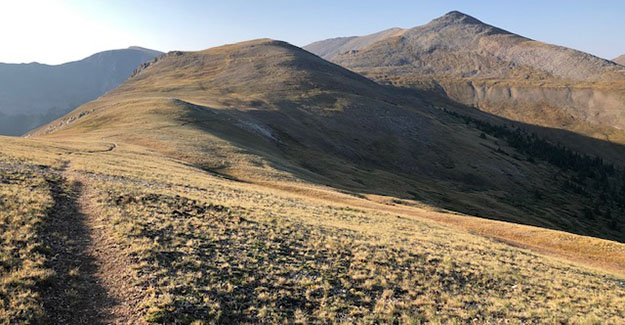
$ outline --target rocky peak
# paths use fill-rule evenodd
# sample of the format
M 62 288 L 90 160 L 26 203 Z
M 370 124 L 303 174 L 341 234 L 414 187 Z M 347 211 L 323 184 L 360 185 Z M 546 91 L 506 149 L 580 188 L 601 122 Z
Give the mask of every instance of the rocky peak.
M 432 23 L 444 25 L 470 24 L 478 24 L 485 25 L 484 23 L 477 19 L 473 17 L 458 11 L 452 11 L 438 18 L 433 20 Z

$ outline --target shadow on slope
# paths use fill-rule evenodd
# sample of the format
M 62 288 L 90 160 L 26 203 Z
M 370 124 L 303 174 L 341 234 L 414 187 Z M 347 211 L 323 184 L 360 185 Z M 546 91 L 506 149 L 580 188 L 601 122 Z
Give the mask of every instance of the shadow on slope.
M 122 86 L 33 134 L 49 134 L 54 137 L 95 137 L 141 145 L 217 174 L 258 183 L 299 182 L 303 180 L 358 193 L 380 194 L 397 197 L 397 203 L 389 199 L 387 204 L 413 204 L 417 201 L 430 205 L 485 217 L 614 239 L 623 240 L 623 234 L 609 224 L 623 211 L 618 187 L 624 182 L 613 172 L 605 176 L 611 185 L 594 190 L 598 183 L 592 176 L 548 163 L 550 156 L 532 157 L 537 152 L 520 146 L 528 140 L 544 149 L 546 144 L 508 130 L 485 131 L 494 128 L 476 121 L 496 118 L 449 101 L 444 101 L 425 93 L 381 85 L 284 42 L 268 40 L 257 40 L 196 52 L 172 52 L 146 65 Z M 571 143 L 586 143 L 593 149 L 597 141 L 567 133 Z M 566 159 L 587 161 L 551 145 Z M 474 122 L 457 115 L 468 112 L 476 116 Z M 494 124 L 509 122 L 499 119 Z
M 50 249 L 52 256 L 49 261 L 49 267 L 55 271 L 55 276 L 49 287 L 42 289 L 43 303 L 48 323 L 80 324 L 106 324 L 106 318 L 105 309 L 115 304 L 114 300 L 108 296 L 105 288 L 101 286 L 95 275 L 97 268 L 95 260 L 85 251 L 91 240 L 90 235 L 84 221 L 85 217 L 79 210 L 76 196 L 81 190 L 82 185 L 78 183 L 68 184 L 64 178 L 55 176 L 47 178 L 55 203 L 41 230 L 46 244 Z
M 390 136 L 383 138 L 384 144 L 375 138 L 367 138 L 366 124 L 362 130 L 352 125 L 344 125 L 344 132 L 339 129 L 322 127 L 325 123 L 311 123 L 303 116 L 283 112 L 297 109 L 284 103 L 282 110 L 227 111 L 213 110 L 214 119 L 201 119 L 199 111 L 190 112 L 187 117 L 194 127 L 227 141 L 249 155 L 260 156 L 274 169 L 286 172 L 295 178 L 340 189 L 356 195 L 371 194 L 396 197 L 400 200 L 388 199 L 387 204 L 409 204 L 414 201 L 476 216 L 567 231 L 579 234 L 623 241 L 621 216 L 623 211 L 622 174 L 612 164 L 590 160 L 588 171 L 572 166 L 555 164 L 550 157 L 560 155 L 566 158 L 576 154 L 551 139 L 562 139 L 587 146 L 608 147 L 617 152 L 623 150 L 622 146 L 566 131 L 539 127 L 506 120 L 467 107 L 455 106 L 466 114 L 460 115 L 453 110 L 433 112 L 443 124 L 451 130 L 469 128 L 468 140 L 484 150 L 476 152 L 450 147 L 448 153 L 436 146 L 422 148 L 403 144 L 401 138 Z M 534 139 L 532 133 L 516 130 L 530 130 L 540 135 L 535 138 L 554 152 L 545 154 L 528 151 L 534 143 L 510 143 L 509 135 L 524 134 L 530 139 Z M 254 175 L 232 166 L 217 169 L 238 178 L 259 181 Z M 490 128 L 506 125 L 508 136 L 486 131 L 480 121 L 486 121 Z M 515 166 L 519 173 L 515 174 L 505 172 L 509 166 Z M 498 168 L 499 173 L 491 173 L 480 168 Z M 227 120 L 240 121 L 238 128 L 228 124 Z M 487 160 L 476 155 L 489 154 Z M 601 174 L 612 169 L 609 176 Z

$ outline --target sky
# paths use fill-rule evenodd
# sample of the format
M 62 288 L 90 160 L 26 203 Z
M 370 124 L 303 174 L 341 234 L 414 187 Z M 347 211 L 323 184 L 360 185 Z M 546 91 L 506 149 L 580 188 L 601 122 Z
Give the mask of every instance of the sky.
M 301 47 L 318 40 L 342 36 L 363 35 L 394 27 L 408 28 L 424 24 L 452 10 L 457 10 L 475 17 L 487 23 L 536 40 L 569 47 L 609 59 L 625 53 L 625 1 L 557 0 L 489 1 L 455 0 L 451 1 L 389 0 L 384 1 L 322 0 L 311 1 L 285 0 L 232 0 L 224 1 L 176 0 L 0 0 L 0 62 L 11 63 L 37 62 L 55 64 L 81 59 L 99 51 L 138 46 L 164 51 L 179 50 L 200 50 L 219 45 L 260 38 L 280 39 Z

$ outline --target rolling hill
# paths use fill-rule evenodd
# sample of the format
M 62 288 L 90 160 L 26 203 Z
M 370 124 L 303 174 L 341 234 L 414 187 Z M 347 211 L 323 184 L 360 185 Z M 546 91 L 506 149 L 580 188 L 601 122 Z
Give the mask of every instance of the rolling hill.
M 124 84 L 23 138 L 1 137 L 0 151 L 0 224 L 3 244 L 0 248 L 0 318 L 15 323 L 376 323 L 620 323 L 625 317 L 625 244 L 571 233 L 622 240 L 619 201 L 624 172 L 595 158 L 581 155 L 526 132 L 514 123 L 427 93 L 382 85 L 287 43 L 264 39 L 224 46 L 196 52 L 171 52 L 140 66 Z
M 102 139 L 144 146 L 217 175 L 237 180 L 281 187 L 302 181 L 326 185 L 355 193 L 398 197 L 474 215 L 619 240 L 624 239 L 621 231 L 621 170 L 594 157 L 580 155 L 521 130 L 513 124 L 450 102 L 433 101 L 421 93 L 381 85 L 296 47 L 279 41 L 258 40 L 195 52 L 172 52 L 145 65 L 120 87 L 30 134 L 49 138 Z
M 59 118 L 79 106 L 96 98 L 121 84 L 139 64 L 150 60 L 163 53 L 138 47 L 132 47 L 127 49 L 107 51 L 95 54 L 82 60 L 53 66 L 38 63 L 20 64 L 8 64 L 0 63 L 0 134 L 11 135 L 21 135 L 37 127 Z
M 382 83 L 418 89 L 423 89 L 444 95 L 462 103 L 505 118 L 530 124 L 566 130 L 617 143 L 625 143 L 623 131 L 625 127 L 625 68 L 612 62 L 576 50 L 532 40 L 484 23 L 468 15 L 454 11 L 432 21 L 428 24 L 378 37 L 365 36 L 361 38 L 352 38 L 345 45 L 335 39 L 313 43 L 304 48 L 325 58 Z
M 622 55 L 618 57 L 613 59 L 612 61 L 613 61 L 621 65 L 625 65 L 625 55 Z

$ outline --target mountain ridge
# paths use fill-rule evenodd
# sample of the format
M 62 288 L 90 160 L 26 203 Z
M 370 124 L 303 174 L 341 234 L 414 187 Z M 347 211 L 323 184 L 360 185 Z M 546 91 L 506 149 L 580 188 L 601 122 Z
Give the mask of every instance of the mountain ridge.
M 51 67 L 57 67 L 66 65 L 70 65 L 75 63 L 83 61 L 92 57 L 97 57 L 97 56 L 112 52 L 128 51 L 136 51 L 144 53 L 148 53 L 152 55 L 157 56 L 163 54 L 164 52 L 147 48 L 140 46 L 128 46 L 130 47 L 115 49 L 105 50 L 94 53 L 83 58 L 55 64 L 43 63 L 38 61 L 26 62 L 0 62 L 0 65 L 10 66 L 31 65 L 35 65 Z
M 324 41 L 315 42 L 308 45 L 304 48 L 316 54 L 325 59 L 329 59 L 338 54 L 350 51 L 359 50 L 379 40 L 398 35 L 406 30 L 395 27 L 383 31 L 363 36 L 338 37 Z M 328 45 L 323 43 L 330 41 L 334 44 Z
M 603 222 L 590 224 L 576 213 L 587 202 L 586 198 L 566 201 L 560 188 L 569 173 L 544 162 L 536 164 L 532 157 L 510 145 L 506 139 L 484 131 L 458 113 L 469 109 L 449 101 L 436 101 L 422 93 L 380 84 L 285 42 L 264 39 L 232 44 L 196 52 L 171 52 L 148 63 L 124 84 L 96 100 L 82 106 L 63 118 L 32 132 L 31 136 L 46 139 L 106 139 L 111 142 L 139 145 L 213 174 L 244 182 L 264 184 L 310 182 L 353 192 L 421 200 L 445 208 L 497 219 L 616 238 Z M 573 220 L 568 224 L 542 209 L 554 209 Z M 538 202 L 532 199 L 537 188 L 550 199 Z M 518 137 L 513 128 L 498 126 L 507 137 Z M 494 124 L 505 124 L 509 122 L 488 117 Z M 579 195 L 566 191 L 566 197 Z M 481 112 L 471 113 L 486 118 Z
M 457 12 L 451 12 L 426 24 L 406 30 L 399 36 L 382 39 L 360 50 L 344 52 L 327 58 L 332 61 L 384 84 L 429 91 L 500 116 L 521 122 L 568 130 L 619 143 L 625 143 L 625 72 L 625 67 L 589 54 L 560 46 L 543 43 L 520 36 L 487 24 L 470 16 Z M 316 47 L 320 48 L 322 43 L 316 42 Z M 304 47 L 314 52 L 316 48 Z
M 155 57 L 160 52 L 136 48 L 104 51 L 92 55 L 80 60 L 57 65 L 49 65 L 37 63 L 19 64 L 0 64 L 0 134 L 20 135 L 38 126 L 60 117 L 80 105 L 94 99 L 115 87 L 125 80 L 138 65 Z
M 619 72 L 622 77 L 625 70 L 608 61 L 589 54 L 559 46 L 538 42 L 485 23 L 471 16 L 455 11 L 453 11 L 424 25 L 405 30 L 393 41 L 401 43 L 409 42 L 404 46 L 409 46 L 412 54 L 406 52 L 405 55 L 428 54 L 436 50 L 473 52 L 483 56 L 494 56 L 494 58 L 534 68 L 559 78 L 575 80 L 587 80 L 591 79 L 602 80 L 610 77 L 602 75 L 609 72 Z M 552 64 L 532 59 L 531 55 L 546 55 L 540 51 L 553 53 L 555 62 Z M 345 57 L 328 57 L 339 62 L 343 60 L 349 65 L 350 54 L 343 53 Z M 467 77 L 468 70 L 462 70 L 451 74 L 458 76 Z M 379 41 L 381 47 L 388 44 L 384 41 L 389 41 L 395 37 L 391 36 Z M 381 66 L 393 65 L 393 61 L 381 63 Z M 506 76 L 505 71 L 495 76 L 501 78 Z M 567 61 L 563 57 L 559 57 L 555 54 L 567 56 Z M 566 65 L 566 69 L 561 68 L 562 64 Z M 486 74 L 485 79 L 492 76 Z M 351 53 L 355 55 L 362 55 L 359 53 Z M 358 63 L 353 66 L 358 68 Z M 579 69 L 585 69 L 582 73 Z M 536 49 L 527 48 L 528 46 Z

